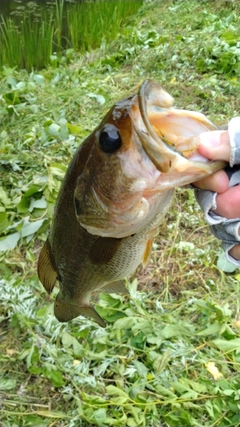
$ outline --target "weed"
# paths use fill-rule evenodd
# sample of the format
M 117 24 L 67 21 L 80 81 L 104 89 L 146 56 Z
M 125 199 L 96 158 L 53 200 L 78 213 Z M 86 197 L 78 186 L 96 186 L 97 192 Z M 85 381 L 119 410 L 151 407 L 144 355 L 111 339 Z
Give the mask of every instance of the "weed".
M 0 55 L 0 66 L 8 66 L 12 67 L 25 68 L 29 71 L 33 69 L 40 69 L 47 66 L 53 58 L 53 54 L 56 53 L 60 56 L 64 49 L 74 49 L 82 52 L 94 49 L 100 46 L 103 41 L 106 43 L 116 38 L 124 20 L 135 13 L 142 4 L 142 0 L 136 0 L 129 2 L 121 0 L 106 2 L 102 0 L 73 2 L 69 5 L 65 0 L 55 0 L 55 8 L 47 9 L 43 7 L 37 9 L 31 8 L 20 14 L 21 19 L 19 19 L 19 13 L 6 18 L 1 17 L 0 28 L 0 35 L 2 39 Z

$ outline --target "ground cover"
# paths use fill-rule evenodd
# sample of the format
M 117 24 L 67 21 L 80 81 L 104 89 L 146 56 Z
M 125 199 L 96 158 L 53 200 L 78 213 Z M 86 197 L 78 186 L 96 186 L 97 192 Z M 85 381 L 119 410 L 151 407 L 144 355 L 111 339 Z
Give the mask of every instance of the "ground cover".
M 177 190 L 174 203 L 162 225 L 148 268 L 140 269 L 129 281 L 131 296 L 127 299 L 117 295 L 100 294 L 97 310 L 109 325 L 103 330 L 90 320 L 79 318 L 66 325 L 58 323 L 52 314 L 52 304 L 55 294 L 49 298 L 38 281 L 36 273 L 36 261 L 50 222 L 57 193 L 68 163 L 76 148 L 93 129 L 115 101 L 134 92 L 145 78 L 154 78 L 175 97 L 177 106 L 202 112 L 218 125 L 239 113 L 240 66 L 239 57 L 239 4 L 234 1 L 166 1 L 146 2 L 135 18 L 128 21 L 123 33 L 113 42 L 85 55 L 67 51 L 59 66 L 30 72 L 5 69 L 1 72 L 0 89 L 0 148 L 1 152 L 0 221 L 1 232 L 0 249 L 0 423 L 3 427 L 24 426 L 50 427 L 107 426 L 200 426 L 239 426 L 240 352 L 239 271 L 224 272 L 229 266 L 219 259 L 220 245 L 210 233 L 190 189 Z

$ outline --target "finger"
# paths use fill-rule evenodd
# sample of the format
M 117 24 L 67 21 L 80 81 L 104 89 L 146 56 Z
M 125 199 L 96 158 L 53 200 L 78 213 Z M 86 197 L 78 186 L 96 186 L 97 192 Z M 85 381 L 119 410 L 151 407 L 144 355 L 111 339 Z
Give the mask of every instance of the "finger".
M 240 245 L 237 245 L 233 247 L 229 252 L 230 255 L 237 260 L 240 260 Z
M 226 173 L 222 170 L 221 170 L 210 176 L 194 183 L 194 186 L 204 190 L 210 190 L 219 193 L 227 192 L 229 184 L 229 179 Z
M 229 219 L 239 218 L 240 216 L 240 185 L 238 185 L 230 188 L 225 192 L 217 195 L 216 199 L 217 205 L 217 209 L 213 212 L 216 212 L 218 215 L 223 216 Z
M 230 144 L 228 131 L 222 131 L 218 130 L 218 131 L 205 132 L 200 135 L 200 142 L 198 148 L 198 152 L 203 156 L 209 159 L 214 160 L 224 160 L 229 162 L 230 158 Z

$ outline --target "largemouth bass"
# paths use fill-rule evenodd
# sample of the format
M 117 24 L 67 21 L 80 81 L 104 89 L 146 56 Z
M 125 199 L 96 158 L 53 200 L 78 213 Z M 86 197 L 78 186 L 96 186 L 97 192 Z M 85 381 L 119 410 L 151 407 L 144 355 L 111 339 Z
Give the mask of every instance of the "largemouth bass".
M 133 273 L 140 263 L 146 264 L 150 256 L 153 238 L 158 234 L 158 228 L 169 207 L 174 192 L 174 188 L 192 183 L 224 167 L 224 162 L 210 162 L 197 154 L 198 135 L 202 132 L 216 129 L 216 126 L 200 113 L 172 108 L 173 98 L 155 82 L 147 80 L 142 85 L 138 93 L 116 103 L 104 118 L 100 124 L 78 149 L 69 166 L 58 196 L 51 230 L 39 256 L 38 271 L 39 278 L 48 293 L 52 291 L 57 280 L 60 290 L 55 300 L 54 311 L 56 318 L 60 321 L 68 321 L 80 315 L 93 317 L 103 328 L 106 324 L 89 302 L 90 294 L 97 289 L 109 292 L 129 293 L 121 280 Z

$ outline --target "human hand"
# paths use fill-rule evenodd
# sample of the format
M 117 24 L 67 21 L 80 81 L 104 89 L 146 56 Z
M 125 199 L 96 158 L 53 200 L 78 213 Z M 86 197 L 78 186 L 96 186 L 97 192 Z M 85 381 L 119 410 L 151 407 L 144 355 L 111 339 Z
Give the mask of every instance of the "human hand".
M 222 170 L 194 184 L 197 187 L 204 190 L 210 190 L 217 193 L 215 200 L 216 204 L 216 209 L 213 210 L 214 213 L 222 217 L 229 219 L 240 218 L 240 185 L 236 185 L 231 187 L 229 185 L 229 179 L 227 173 Z M 211 160 L 224 160 L 229 162 L 233 153 L 230 142 L 229 132 L 217 130 L 217 131 L 208 132 L 200 134 L 200 143 L 198 147 L 198 153 Z M 230 256 L 240 261 L 240 246 L 239 244 L 232 247 L 228 252 Z M 239 230 L 239 236 L 240 234 L 240 228 Z M 238 123 L 240 124 L 240 119 Z
M 214 191 L 218 193 L 217 198 L 216 196 L 217 207 L 214 212 L 229 219 L 240 217 L 240 186 L 229 187 L 229 179 L 227 174 L 224 170 L 220 170 L 212 175 L 193 184 L 201 189 Z M 198 149 L 199 154 L 211 160 L 224 160 L 229 162 L 230 158 L 230 144 L 228 131 L 213 131 L 211 132 L 205 132 L 201 134 Z

